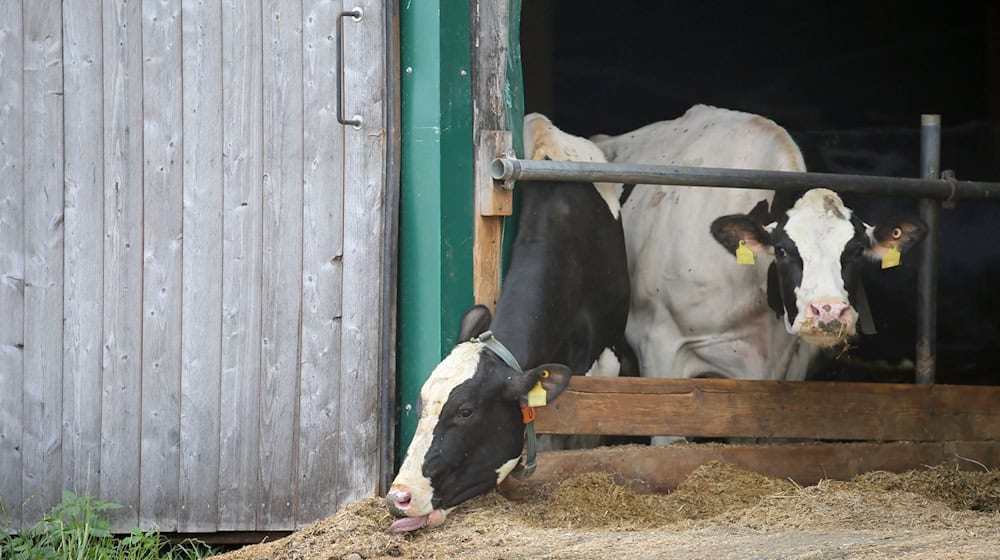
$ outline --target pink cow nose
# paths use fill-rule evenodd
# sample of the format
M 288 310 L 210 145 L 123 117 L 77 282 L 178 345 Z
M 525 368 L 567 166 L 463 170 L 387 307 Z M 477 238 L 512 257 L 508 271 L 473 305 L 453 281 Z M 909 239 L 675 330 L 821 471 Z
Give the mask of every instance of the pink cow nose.
M 410 492 L 404 488 L 400 487 L 392 487 L 387 494 L 386 498 L 389 509 L 394 515 L 401 516 L 405 516 L 406 512 L 410 505 L 412 496 Z
M 812 318 L 822 325 L 828 323 L 835 321 L 839 324 L 848 320 L 850 316 L 850 303 L 838 298 L 820 298 L 810 303 L 806 314 L 807 318 Z

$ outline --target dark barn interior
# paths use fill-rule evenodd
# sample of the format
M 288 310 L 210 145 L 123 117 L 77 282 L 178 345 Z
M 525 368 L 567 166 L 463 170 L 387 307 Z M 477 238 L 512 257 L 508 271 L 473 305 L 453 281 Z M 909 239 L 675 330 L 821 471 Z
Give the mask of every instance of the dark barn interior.
M 562 129 L 580 135 L 619 134 L 658 120 L 675 118 L 696 102 L 761 114 L 786 127 L 800 145 L 810 171 L 896 176 L 919 176 L 920 114 L 940 113 L 943 121 L 941 169 L 954 170 L 958 178 L 1000 182 L 1000 6 L 986 1 L 924 4 L 908 2 L 731 2 L 694 0 L 611 4 L 589 0 L 533 0 L 524 2 L 521 27 L 526 112 L 544 112 Z M 945 205 L 941 213 L 938 345 L 938 383 L 1000 384 L 1000 203 L 960 201 Z M 861 338 L 848 359 L 829 360 L 818 366 L 812 378 L 912 382 L 913 368 L 897 367 L 914 356 L 916 258 L 911 258 L 899 268 L 883 271 L 873 264 L 864 278 L 879 335 Z M 845 202 L 870 221 L 895 213 L 916 212 L 916 201 L 845 195 Z

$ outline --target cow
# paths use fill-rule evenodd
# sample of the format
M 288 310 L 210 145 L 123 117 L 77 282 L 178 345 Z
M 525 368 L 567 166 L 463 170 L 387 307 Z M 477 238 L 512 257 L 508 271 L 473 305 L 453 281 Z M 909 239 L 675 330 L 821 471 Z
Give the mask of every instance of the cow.
M 939 236 L 937 310 L 937 383 L 997 385 L 1000 381 L 1000 354 L 996 350 L 1000 335 L 1000 299 L 993 288 L 995 279 L 1000 279 L 1000 246 L 991 235 L 1000 221 L 1000 205 L 986 201 L 959 200 L 944 204 L 937 229 Z M 882 271 L 875 267 L 865 268 L 863 280 L 872 312 L 874 332 L 862 333 L 847 356 L 831 356 L 810 368 L 808 379 L 856 381 L 913 382 L 916 341 L 916 294 L 918 259 L 910 259 L 890 270 Z M 919 176 L 921 139 L 919 129 L 867 127 L 863 129 L 808 131 L 791 131 L 811 171 L 890 176 Z M 941 129 L 941 167 L 954 169 L 960 179 L 1000 181 L 1000 161 L 995 156 L 993 128 L 989 122 L 969 122 Z M 918 212 L 914 199 L 845 195 L 845 203 L 866 215 L 897 211 Z
M 618 194 L 621 185 L 536 183 L 523 189 L 518 232 L 494 318 L 485 307 L 475 306 L 464 315 L 458 344 L 431 373 L 420 391 L 419 421 L 404 461 L 386 497 L 390 511 L 399 518 L 389 529 L 400 532 L 441 525 L 451 509 L 466 500 L 494 488 L 517 467 L 525 441 L 525 422 L 521 407 L 531 389 L 540 384 L 550 402 L 559 396 L 571 374 L 582 374 L 597 365 L 620 361 L 608 349 L 617 347 L 623 359 L 628 355 L 622 348 L 629 303 L 629 284 Z M 602 152 L 588 140 L 562 133 L 543 115 L 527 115 L 524 125 L 525 152 L 535 159 L 605 161 Z
M 915 216 L 893 217 L 876 226 L 867 225 L 846 206 L 834 191 L 811 189 L 792 205 L 773 206 L 774 192 L 738 189 L 669 186 L 643 186 L 632 189 L 621 210 L 633 290 L 625 338 L 637 355 L 642 376 L 803 380 L 810 362 L 822 348 L 843 348 L 857 332 L 858 311 L 855 305 L 863 261 L 902 256 L 925 236 L 926 226 Z M 610 162 L 788 171 L 805 171 L 804 159 L 794 141 L 782 127 L 761 116 L 698 104 L 677 119 L 658 122 L 618 136 L 603 136 L 594 138 Z M 738 251 L 743 251 L 748 267 L 737 263 Z

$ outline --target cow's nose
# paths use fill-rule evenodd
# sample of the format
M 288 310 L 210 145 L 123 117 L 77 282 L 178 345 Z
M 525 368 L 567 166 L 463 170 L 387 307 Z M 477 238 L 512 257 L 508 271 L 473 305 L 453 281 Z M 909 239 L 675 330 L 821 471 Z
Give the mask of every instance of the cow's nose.
M 850 303 L 840 298 L 823 298 L 812 301 L 807 311 L 807 317 L 814 318 L 820 323 L 827 323 L 836 320 L 842 323 L 848 320 L 850 316 Z
M 400 487 L 392 487 L 387 494 L 386 498 L 389 509 L 395 515 L 400 517 L 405 516 L 410 505 L 412 497 L 410 492 L 404 488 Z

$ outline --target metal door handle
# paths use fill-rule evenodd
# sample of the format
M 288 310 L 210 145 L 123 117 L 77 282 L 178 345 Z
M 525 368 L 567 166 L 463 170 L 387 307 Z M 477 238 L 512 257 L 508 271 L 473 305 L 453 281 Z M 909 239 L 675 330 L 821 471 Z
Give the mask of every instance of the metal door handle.
M 344 67 L 343 61 L 344 57 L 343 19 L 349 16 L 356 22 L 362 21 L 363 11 L 360 7 L 355 7 L 354 9 L 341 12 L 338 17 L 337 22 L 338 47 L 337 52 L 338 67 L 337 68 L 336 78 L 337 96 L 338 96 L 336 114 L 338 122 L 343 125 L 350 125 L 356 129 L 360 129 L 363 122 L 361 115 L 356 115 L 351 119 L 344 120 L 343 115 L 345 114 L 344 103 L 343 75 Z

